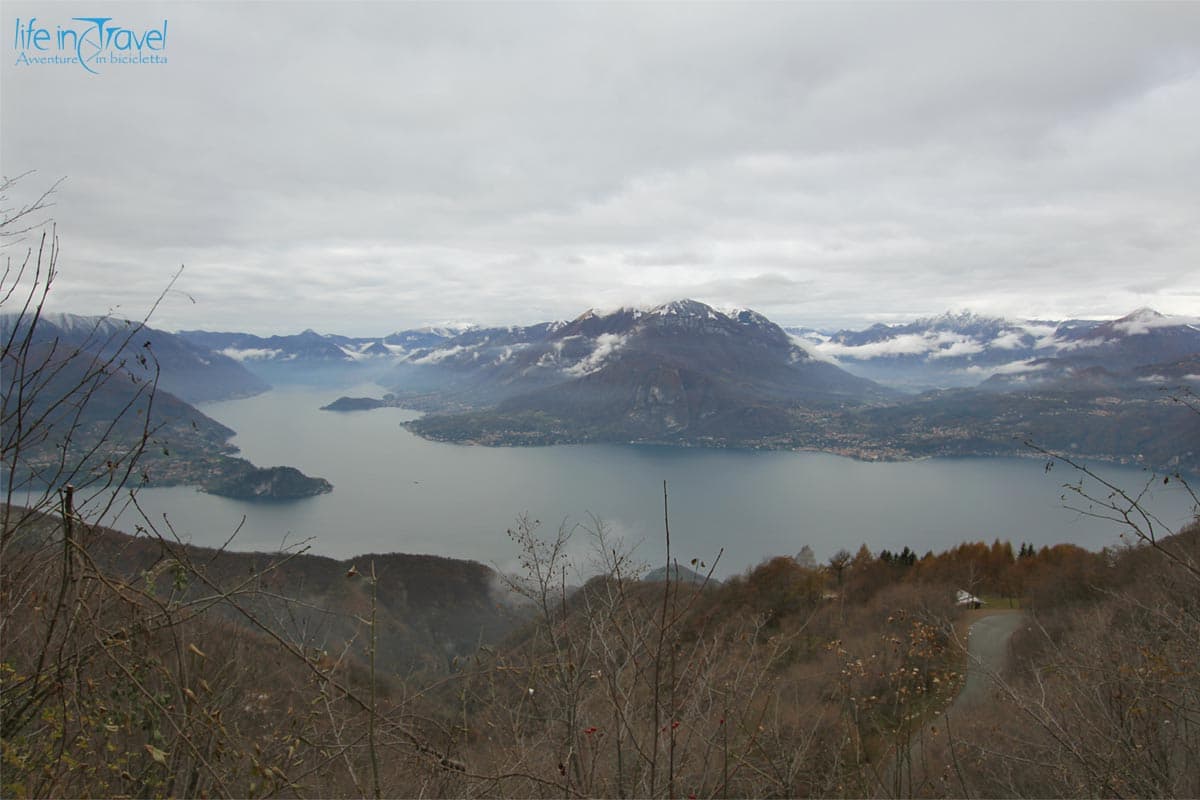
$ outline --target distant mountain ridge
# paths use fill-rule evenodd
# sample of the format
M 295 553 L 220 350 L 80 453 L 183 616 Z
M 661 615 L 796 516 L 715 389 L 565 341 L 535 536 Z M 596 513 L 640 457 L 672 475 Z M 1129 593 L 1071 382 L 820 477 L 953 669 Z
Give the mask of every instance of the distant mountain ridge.
M 192 344 L 236 361 L 255 375 L 273 382 L 345 381 L 348 375 L 360 374 L 367 378 L 375 377 L 393 363 L 406 357 L 415 350 L 433 347 L 468 330 L 470 326 L 439 326 L 400 331 L 381 337 L 351 337 L 334 334 L 321 334 L 309 328 L 297 334 L 262 336 L 244 333 L 195 330 L 180 331 L 178 335 Z
M 56 346 L 60 351 L 85 350 L 106 358 L 114 354 L 128 343 L 124 356 L 131 361 L 139 355 L 151 355 L 159 368 L 158 387 L 190 403 L 199 403 L 254 395 L 268 390 L 271 386 L 233 359 L 192 343 L 183 337 L 124 319 L 59 313 L 45 313 L 39 318 L 35 331 L 34 343 Z M 16 314 L 0 314 L 0 329 L 7 338 L 15 327 L 27 324 Z M 14 332 L 21 336 L 23 328 Z
M 465 325 L 429 326 L 376 337 L 351 337 L 306 330 L 298 334 L 265 336 L 234 332 L 137 330 L 160 367 L 160 387 L 191 403 L 255 395 L 276 382 L 352 383 L 370 379 L 390 388 L 401 386 L 420 407 L 478 409 L 555 386 L 559 395 L 571 393 L 561 385 L 603 371 L 588 382 L 597 388 L 622 381 L 617 363 L 644 374 L 651 364 L 684 370 L 677 377 L 699 386 L 712 375 L 744 383 L 744 391 L 766 399 L 802 395 L 850 396 L 868 389 L 852 377 L 907 391 L 977 386 L 988 391 L 1145 383 L 1157 380 L 1186 380 L 1195 373 L 1175 367 L 1200 353 L 1200 319 L 1165 315 L 1144 307 L 1115 320 L 1010 320 L 967 312 L 947 313 L 906 323 L 826 332 L 796 327 L 784 329 L 752 310 L 721 311 L 693 300 L 679 300 L 648 308 L 621 308 L 605 312 L 590 309 L 573 320 L 488 328 Z M 39 325 L 39 341 L 57 341 L 64 347 L 108 348 L 139 323 L 113 318 L 47 313 Z M 826 363 L 845 372 L 830 371 L 803 387 L 781 387 L 778 380 L 763 379 L 762 347 L 773 348 L 794 364 Z M 733 335 L 740 340 L 751 333 L 761 346 L 748 361 L 712 337 Z M 684 353 L 688 337 L 706 337 L 705 345 Z M 513 408 L 536 409 L 537 402 L 513 400 Z M 6 315 L 0 325 L 10 329 L 16 316 Z M 662 333 L 674 331 L 674 344 Z
M 403 356 L 417 349 L 435 346 L 468 330 L 468 326 L 450 327 L 442 326 L 400 331 L 381 337 L 352 337 L 335 334 L 321 334 L 309 328 L 297 334 L 264 337 L 246 333 L 193 330 L 180 331 L 178 335 L 190 342 L 242 362 L 271 361 L 322 361 L 357 362 L 367 358 Z
M 713 325 L 720 319 L 740 321 L 743 332 L 755 327 L 766 338 L 782 334 L 796 350 L 796 361 L 823 361 L 860 378 L 903 390 L 980 386 L 992 388 L 1057 384 L 1099 368 L 1111 372 L 1118 383 L 1144 378 L 1147 366 L 1168 365 L 1200 352 L 1200 319 L 1167 316 L 1145 307 L 1115 320 L 1012 320 L 962 311 L 891 325 L 878 323 L 861 330 L 845 329 L 830 333 L 802 327 L 782 328 L 762 315 L 746 310 L 722 311 L 693 300 L 679 300 L 648 308 L 591 309 L 572 320 L 503 327 L 436 326 L 400 331 L 381 337 L 351 337 L 312 331 L 266 337 L 234 332 L 182 331 L 177 336 L 197 348 L 237 362 L 260 380 L 287 382 L 302 376 L 326 375 L 336 381 L 353 372 L 391 388 L 403 384 L 410 393 L 453 397 L 461 408 L 476 408 L 597 371 L 625 346 L 630 332 L 654 319 L 675 320 L 666 328 L 684 330 L 689 320 Z
M 828 335 L 809 329 L 790 329 L 801 343 L 854 373 L 890 385 L 912 389 L 971 386 L 1031 386 L 1069 381 L 1076 375 L 1086 378 L 1087 371 L 1098 368 L 1109 371 L 1117 382 L 1135 380 L 1135 371 L 1153 364 L 1168 364 L 1200 352 L 1200 321 L 1187 317 L 1169 317 L 1144 307 L 1116 320 L 1014 321 L 966 313 L 948 314 L 899 325 L 877 324 L 860 331 L 844 330 Z

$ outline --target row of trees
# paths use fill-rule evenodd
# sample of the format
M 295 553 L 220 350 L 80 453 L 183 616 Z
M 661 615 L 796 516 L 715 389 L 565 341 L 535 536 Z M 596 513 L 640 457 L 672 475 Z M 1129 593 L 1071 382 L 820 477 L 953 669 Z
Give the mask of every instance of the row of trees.
M 1015 556 L 1011 542 L 996 539 L 990 545 L 984 542 L 965 542 L 940 553 L 928 552 L 919 557 L 907 546 L 897 554 L 885 549 L 875 555 L 864 543 L 852 557 L 845 549 L 835 553 L 823 569 L 831 585 L 860 600 L 866 600 L 885 587 L 897 583 L 943 585 L 952 585 L 978 596 L 987 596 L 1015 606 L 1055 593 L 1056 584 L 1060 593 L 1097 581 L 1115 554 L 1110 548 L 1095 552 L 1068 543 L 1037 548 L 1022 541 Z

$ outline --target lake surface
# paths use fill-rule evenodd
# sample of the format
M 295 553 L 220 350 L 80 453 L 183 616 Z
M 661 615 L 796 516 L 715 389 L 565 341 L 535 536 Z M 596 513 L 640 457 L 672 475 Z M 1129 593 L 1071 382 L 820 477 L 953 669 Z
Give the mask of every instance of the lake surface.
M 398 408 L 336 414 L 318 409 L 342 394 L 380 395 L 377 386 L 350 390 L 278 389 L 256 397 L 203 405 L 204 412 L 239 432 L 234 442 L 258 466 L 290 465 L 334 483 L 332 494 L 290 502 L 245 502 L 216 497 L 182 487 L 140 491 L 139 503 L 156 523 L 166 514 L 179 535 L 197 545 L 220 546 L 241 523 L 233 550 L 263 550 L 310 539 L 311 551 L 341 559 L 372 552 L 429 553 L 476 560 L 510 570 L 516 563 L 516 550 L 505 533 L 522 513 L 543 521 L 543 531 L 599 518 L 631 545 L 641 542 L 638 557 L 657 566 L 663 562 L 663 480 L 668 481 L 673 555 L 683 565 L 696 558 L 709 562 L 724 548 L 717 575 L 735 574 L 773 555 L 792 555 L 808 543 L 821 561 L 840 548 L 938 550 L 968 540 L 1010 539 L 1039 545 L 1070 541 L 1093 549 L 1117 543 L 1118 527 L 1062 508 L 1063 483 L 1077 478 L 1063 464 L 1048 473 L 1040 459 L 954 459 L 872 464 L 825 454 L 694 449 L 653 446 L 587 445 L 534 448 L 482 448 L 430 442 L 411 435 L 399 423 L 417 415 Z M 1147 502 L 1176 528 L 1192 518 L 1190 501 L 1179 488 L 1157 487 Z M 1120 485 L 1135 488 L 1147 480 L 1141 469 L 1102 465 L 1097 468 Z M 590 538 L 580 529 L 570 544 L 575 558 L 586 563 Z M 128 511 L 115 526 L 132 531 L 137 519 Z

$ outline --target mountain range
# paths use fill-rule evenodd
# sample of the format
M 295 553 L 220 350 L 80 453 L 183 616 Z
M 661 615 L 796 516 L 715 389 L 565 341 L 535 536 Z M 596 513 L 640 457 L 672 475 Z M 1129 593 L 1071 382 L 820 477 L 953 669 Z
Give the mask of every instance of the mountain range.
M 780 331 L 791 340 L 797 362 L 825 362 L 853 375 L 905 392 L 961 387 L 1012 388 L 1056 384 L 1098 376 L 1126 382 L 1160 376 L 1173 381 L 1191 374 L 1188 360 L 1200 351 L 1200 319 L 1166 316 L 1144 307 L 1116 320 L 1011 320 L 966 312 L 950 313 L 896 325 L 876 324 L 861 330 L 824 331 L 805 327 L 781 328 L 755 312 L 743 310 L 724 312 L 695 301 L 682 300 L 647 309 L 590 310 L 572 321 L 550 321 L 526 326 L 478 327 L 467 325 L 416 328 L 377 337 L 352 337 L 313 331 L 265 337 L 245 333 L 192 330 L 178 332 L 177 339 L 227 368 L 227 359 L 238 363 L 262 386 L 262 382 L 345 381 L 350 377 L 365 378 L 415 395 L 425 391 L 468 409 L 595 372 L 609 362 L 610 351 L 639 349 L 625 346 L 634 326 L 656 318 L 697 321 L 692 333 L 703 334 L 719 318 L 742 321 L 738 333 L 753 333 L 752 321 L 778 338 Z M 206 383 L 234 396 L 238 389 L 209 375 Z M 718 347 L 709 357 L 719 363 L 724 356 Z M 184 399 L 197 400 L 185 391 L 177 391 Z
M 37 339 L 43 346 L 129 360 L 147 357 L 143 372 L 157 374 L 158 388 L 192 410 L 176 418 L 208 419 L 188 404 L 260 393 L 274 383 L 315 383 L 348 386 L 372 380 L 390 392 L 383 400 L 347 397 L 326 406 L 334 412 L 397 405 L 429 412 L 407 426 L 424 437 L 451 442 L 515 445 L 605 441 L 821 450 L 872 459 L 1019 453 L 1024 439 L 1067 451 L 1158 465 L 1200 467 L 1200 426 L 1179 399 L 1200 381 L 1200 323 L 1142 308 L 1118 320 L 1014 321 L 962 313 L 858 330 L 785 329 L 750 309 L 720 310 L 695 300 L 680 300 L 652 307 L 586 311 L 573 319 L 524 326 L 420 328 L 374 338 L 316 333 L 271 336 L 194 330 L 174 334 L 111 318 L 47 315 L 40 320 Z M 293 484 L 293 475 L 262 476 L 246 461 L 234 484 L 208 482 L 234 492 Z M 229 433 L 197 423 L 207 443 L 223 442 Z M 18 323 L 4 318 L 6 334 Z
M 379 381 L 393 393 L 392 403 L 433 412 L 407 424 L 416 433 L 436 440 L 497 445 L 519 445 L 603 441 L 820 450 L 871 459 L 1028 453 L 1024 441 L 1077 454 L 1194 469 L 1200 452 L 1200 425 L 1186 407 L 1160 389 L 1200 382 L 1200 326 L 1143 309 L 1117 320 L 1015 323 L 963 313 L 905 324 L 831 333 L 784 329 L 751 310 L 725 312 L 685 299 L 648 309 L 589 310 L 572 321 L 521 327 L 476 329 L 409 355 Z
M 944 315 L 895 326 L 878 324 L 861 331 L 848 330 L 826 333 L 798 327 L 788 330 L 812 352 L 831 359 L 856 374 L 909 390 L 970 386 L 990 382 L 992 387 L 1061 384 L 1077 376 L 1084 380 L 1088 369 L 1100 368 L 1127 381 L 1156 374 L 1182 378 L 1171 365 L 1200 353 L 1200 319 L 1166 316 L 1144 307 L 1114 321 L 1071 320 L 1059 322 L 1042 320 L 1014 321 L 965 313 Z M 1162 365 L 1160 374 L 1151 368 Z
M 400 331 L 381 337 L 351 337 L 334 334 L 320 334 L 310 328 L 297 334 L 263 337 L 245 333 L 192 330 L 178 332 L 178 337 L 191 345 L 233 360 L 260 379 L 280 383 L 333 383 L 368 380 L 378 376 L 391 365 L 424 348 L 433 347 L 468 330 L 468 326 L 431 326 L 417 329 Z

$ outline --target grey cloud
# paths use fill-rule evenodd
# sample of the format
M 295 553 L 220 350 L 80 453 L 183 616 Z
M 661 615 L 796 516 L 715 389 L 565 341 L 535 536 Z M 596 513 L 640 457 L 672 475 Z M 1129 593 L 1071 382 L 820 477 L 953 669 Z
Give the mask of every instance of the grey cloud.
M 514 323 L 572 316 L 584 308 L 693 295 L 724 305 L 752 306 L 785 322 L 820 324 L 923 315 L 963 307 L 1015 316 L 1116 314 L 1147 303 L 1175 313 L 1196 313 L 1200 248 L 1200 5 L 597 4 L 223 3 L 114 4 L 110 13 L 132 20 L 171 19 L 170 65 L 102 74 L 14 67 L 4 51 L 3 162 L 6 174 L 36 167 L 46 179 L 67 175 L 56 211 L 66 251 L 58 301 L 80 312 L 147 304 L 179 263 L 188 263 L 179 285 L 198 301 L 164 305 L 162 314 L 180 327 L 254 327 L 264 332 L 312 327 L 368 333 L 451 318 Z M 0 35 L 5 47 L 14 17 L 68 17 L 71 5 L 5 3 Z

